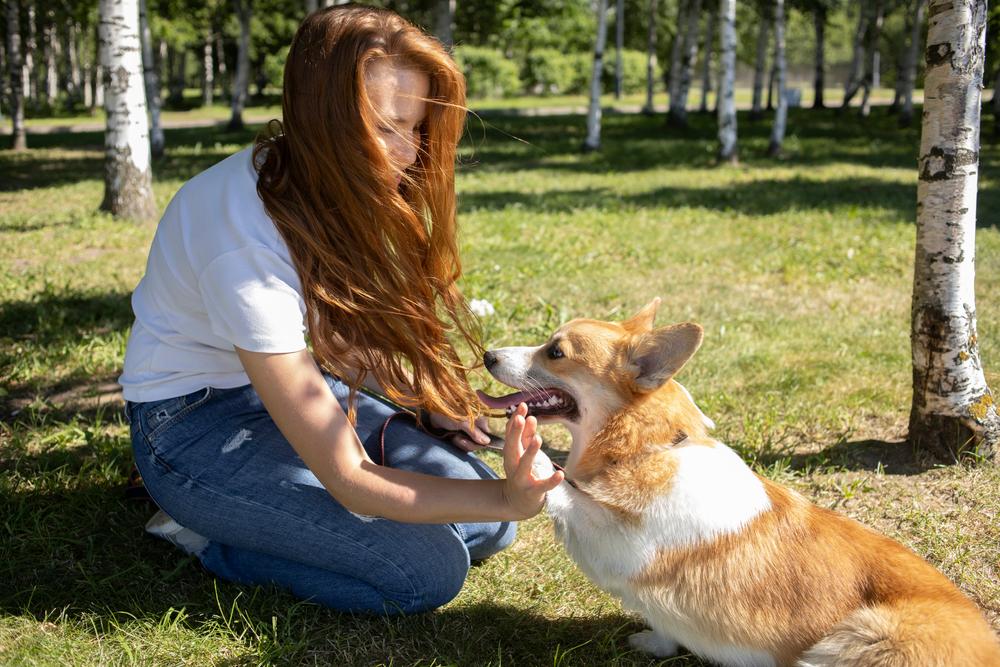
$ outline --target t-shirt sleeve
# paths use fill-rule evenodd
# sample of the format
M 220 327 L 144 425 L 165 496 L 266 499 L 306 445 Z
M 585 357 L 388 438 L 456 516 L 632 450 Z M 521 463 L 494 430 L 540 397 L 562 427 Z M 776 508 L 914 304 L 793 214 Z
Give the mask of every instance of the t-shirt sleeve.
M 271 249 L 264 247 L 247 247 L 221 255 L 208 264 L 199 278 L 199 287 L 213 333 L 237 347 L 254 352 L 281 353 L 298 351 L 305 348 L 305 304 L 301 294 L 299 281 L 293 266 Z

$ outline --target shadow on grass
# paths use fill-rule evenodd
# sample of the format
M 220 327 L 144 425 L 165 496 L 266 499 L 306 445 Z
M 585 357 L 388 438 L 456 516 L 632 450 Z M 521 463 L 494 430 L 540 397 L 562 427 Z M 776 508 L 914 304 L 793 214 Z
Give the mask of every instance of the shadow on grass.
M 804 471 L 831 469 L 858 471 L 872 471 L 881 470 L 884 474 L 905 476 L 919 474 L 939 466 L 941 462 L 928 455 L 913 448 L 907 440 L 888 440 L 867 439 L 851 441 L 844 440 L 829 446 L 819 452 L 805 453 L 793 453 L 789 455 L 764 455 L 758 460 L 766 466 L 784 460 L 793 470 Z

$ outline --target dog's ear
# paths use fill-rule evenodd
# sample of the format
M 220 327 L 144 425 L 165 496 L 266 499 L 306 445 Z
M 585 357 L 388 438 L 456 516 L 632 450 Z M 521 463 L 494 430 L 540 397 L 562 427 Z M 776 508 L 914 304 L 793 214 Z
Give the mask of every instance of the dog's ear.
M 634 383 L 639 392 L 648 392 L 659 388 L 678 372 L 697 350 L 703 338 L 703 327 L 693 323 L 683 323 L 657 329 L 648 333 L 637 335 L 629 347 L 629 363 L 634 374 Z
M 660 298 L 656 297 L 631 318 L 621 323 L 621 326 L 633 334 L 640 334 L 652 331 L 653 324 L 657 310 L 661 302 Z

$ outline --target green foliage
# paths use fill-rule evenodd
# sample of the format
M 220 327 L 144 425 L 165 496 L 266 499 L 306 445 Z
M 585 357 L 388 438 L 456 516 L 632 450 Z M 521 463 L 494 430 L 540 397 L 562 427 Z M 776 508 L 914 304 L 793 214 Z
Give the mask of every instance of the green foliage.
M 526 55 L 521 72 L 522 81 L 527 91 L 534 94 L 548 95 L 553 94 L 574 94 L 584 92 L 589 82 L 591 67 L 592 53 L 565 53 L 556 49 L 536 49 Z
M 647 56 L 646 52 L 624 49 L 622 53 L 623 85 L 623 93 L 630 94 L 645 91 L 647 84 Z M 603 60 L 602 86 L 604 91 L 611 91 L 615 90 L 616 68 L 616 59 L 617 55 L 614 50 L 608 50 Z M 662 81 L 662 71 L 658 63 L 654 73 L 654 82 Z
M 455 47 L 454 56 L 456 61 L 466 77 L 468 98 L 472 99 L 490 97 L 505 97 L 518 94 L 522 88 L 518 64 L 498 51 L 487 48 L 464 46 Z

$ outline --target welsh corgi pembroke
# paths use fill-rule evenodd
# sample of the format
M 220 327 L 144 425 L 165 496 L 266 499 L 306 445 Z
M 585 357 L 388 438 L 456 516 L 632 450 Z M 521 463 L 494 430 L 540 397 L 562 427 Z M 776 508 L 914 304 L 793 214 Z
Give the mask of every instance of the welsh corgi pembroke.
M 490 408 L 511 410 L 522 401 L 540 422 L 561 422 L 571 431 L 572 444 L 565 468 L 567 480 L 548 494 L 547 509 L 570 556 L 592 581 L 645 619 L 651 629 L 630 636 L 631 646 L 659 657 L 671 656 L 681 647 L 720 665 L 745 666 L 1000 667 L 1000 642 L 975 605 L 939 572 L 905 547 L 833 512 L 815 506 L 798 493 L 755 474 L 730 448 L 708 435 L 713 424 L 673 378 L 701 345 L 702 327 L 689 323 L 653 328 L 658 298 L 622 324 L 578 319 L 560 327 L 542 346 L 493 349 L 484 355 L 485 366 L 497 380 L 519 391 L 504 397 L 479 396 Z M 540 478 L 552 475 L 551 462 L 541 454 L 536 462 Z

